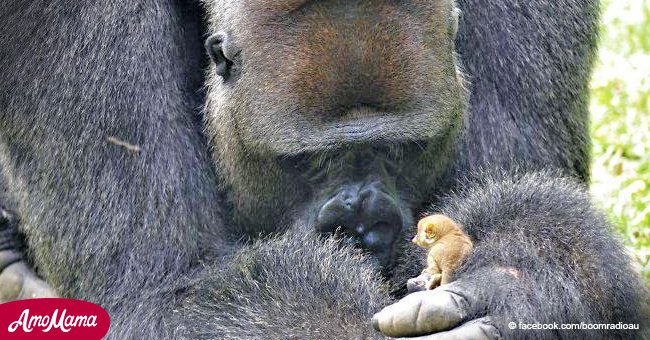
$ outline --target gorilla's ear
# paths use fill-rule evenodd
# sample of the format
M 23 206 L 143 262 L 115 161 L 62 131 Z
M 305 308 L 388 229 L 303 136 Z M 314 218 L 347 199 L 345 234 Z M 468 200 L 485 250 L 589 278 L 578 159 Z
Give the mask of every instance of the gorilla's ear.
M 207 38 L 205 45 L 208 54 L 216 66 L 216 73 L 224 79 L 224 81 L 230 79 L 233 63 L 233 57 L 237 54 L 235 46 L 233 45 L 231 37 L 226 32 L 219 32 Z
M 452 37 L 455 38 L 458 32 L 459 22 L 462 13 L 461 9 L 455 6 L 452 10 L 451 21 L 452 19 L 451 27 L 452 25 L 451 29 Z

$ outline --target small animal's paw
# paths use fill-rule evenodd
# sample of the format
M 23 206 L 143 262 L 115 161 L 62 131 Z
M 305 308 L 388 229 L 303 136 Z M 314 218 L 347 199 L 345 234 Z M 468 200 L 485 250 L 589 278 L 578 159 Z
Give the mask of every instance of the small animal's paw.
M 422 273 L 422 274 L 416 277 L 412 278 L 407 281 L 407 289 L 408 293 L 410 293 L 427 290 L 428 288 L 428 283 L 431 279 L 431 275 L 427 273 Z
M 428 273 L 423 273 L 417 277 L 409 279 L 407 282 L 407 289 L 408 293 L 411 293 L 420 291 L 429 290 L 433 289 L 437 287 L 441 284 L 442 274 L 434 274 L 432 275 Z

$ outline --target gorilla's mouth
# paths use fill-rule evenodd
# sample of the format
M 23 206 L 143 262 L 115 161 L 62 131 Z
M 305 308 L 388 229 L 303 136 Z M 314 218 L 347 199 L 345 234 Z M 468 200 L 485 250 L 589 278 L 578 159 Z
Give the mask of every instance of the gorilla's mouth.
M 437 157 L 436 152 L 430 152 L 438 145 L 433 141 L 410 141 L 401 143 L 384 143 L 349 145 L 330 151 L 280 157 L 283 169 L 288 172 L 293 180 L 303 183 L 302 187 L 309 191 L 308 220 L 317 232 L 327 235 L 334 235 L 340 238 L 344 243 L 358 247 L 368 253 L 383 272 L 388 273 L 393 267 L 405 232 L 413 223 L 414 216 L 411 209 L 419 206 L 421 197 L 417 194 L 416 190 L 424 192 L 435 183 L 429 179 L 436 178 L 438 169 L 424 165 Z M 412 183 L 418 183 L 417 188 L 412 187 Z M 422 171 L 413 171 L 413 169 L 425 169 Z
M 371 254 L 377 261 L 378 265 L 385 270 L 389 269 L 393 264 L 397 240 L 405 227 L 405 221 L 410 220 L 410 216 L 406 216 L 397 199 L 388 191 L 383 183 L 378 180 L 367 184 L 359 183 L 344 185 L 320 207 L 316 219 L 316 230 L 321 233 L 341 235 L 345 242 L 359 247 Z
M 345 119 L 330 122 L 320 129 L 318 139 L 320 143 L 324 142 L 330 147 L 335 147 L 349 144 L 370 143 L 403 143 L 415 140 L 431 139 L 439 134 L 431 133 L 433 129 L 431 122 L 431 115 L 422 113 L 406 115 L 400 115 L 384 113 L 376 113 L 372 115 L 353 115 Z M 405 129 L 405 125 L 410 127 Z M 320 148 L 322 151 L 322 144 Z
M 277 155 L 298 155 L 302 153 L 314 153 L 330 151 L 362 144 L 402 144 L 411 142 L 444 138 L 449 133 L 451 120 L 441 113 L 425 111 L 395 113 L 374 111 L 370 114 L 353 113 L 334 119 L 326 119 L 318 114 L 309 115 L 302 113 L 296 113 L 295 119 L 272 127 L 265 125 L 258 129 L 254 123 L 248 127 L 248 131 L 242 137 L 245 143 L 256 145 L 260 143 L 260 136 L 264 136 L 264 146 Z

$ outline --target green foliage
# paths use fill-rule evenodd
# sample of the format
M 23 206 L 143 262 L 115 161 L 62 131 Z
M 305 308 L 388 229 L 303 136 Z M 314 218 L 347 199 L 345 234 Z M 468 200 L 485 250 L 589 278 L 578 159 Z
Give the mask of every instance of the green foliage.
M 593 140 L 592 191 L 594 197 L 608 213 L 646 280 L 650 283 L 650 0 L 604 0 L 600 50 L 591 85 L 591 107 L 592 121 L 591 132 Z

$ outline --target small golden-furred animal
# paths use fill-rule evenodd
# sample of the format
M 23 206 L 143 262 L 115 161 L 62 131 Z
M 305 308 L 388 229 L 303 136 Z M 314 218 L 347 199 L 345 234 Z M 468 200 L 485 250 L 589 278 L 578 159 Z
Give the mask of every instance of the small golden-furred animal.
M 453 273 L 469 255 L 473 249 L 473 244 L 469 236 L 462 230 L 460 226 L 447 216 L 437 214 L 426 217 L 420 220 L 417 226 L 417 233 L 412 241 L 416 244 L 428 250 L 427 266 L 419 277 L 411 280 L 424 281 L 424 286 L 417 284 L 422 289 L 433 289 L 439 285 L 448 283 Z

